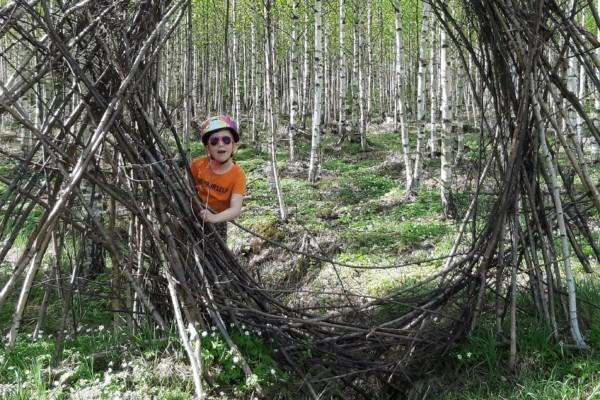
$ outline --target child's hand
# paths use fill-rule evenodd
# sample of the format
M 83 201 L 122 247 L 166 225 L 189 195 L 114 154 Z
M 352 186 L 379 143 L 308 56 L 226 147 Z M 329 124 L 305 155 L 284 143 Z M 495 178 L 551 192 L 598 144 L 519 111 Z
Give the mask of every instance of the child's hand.
M 213 223 L 215 222 L 214 220 L 215 214 L 214 214 L 210 211 L 206 209 L 204 209 L 200 211 L 199 215 L 202 220 L 209 223 Z

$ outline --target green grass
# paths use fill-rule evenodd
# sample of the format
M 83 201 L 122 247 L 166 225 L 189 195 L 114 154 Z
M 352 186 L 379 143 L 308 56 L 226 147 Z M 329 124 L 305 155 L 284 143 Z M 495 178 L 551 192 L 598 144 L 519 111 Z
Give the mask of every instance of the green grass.
M 578 296 L 580 300 L 579 313 L 581 321 L 586 321 L 584 332 L 586 339 L 592 350 L 584 353 L 575 351 L 554 341 L 550 332 L 541 326 L 538 320 L 530 314 L 530 309 L 522 309 L 518 316 L 517 367 L 512 371 L 508 369 L 508 346 L 498 346 L 493 328 L 483 326 L 463 346 L 456 350 L 447 369 L 453 372 L 445 379 L 453 379 L 452 389 L 443 396 L 443 400 L 508 399 L 514 400 L 537 399 L 600 399 L 600 321 L 597 316 L 599 310 L 592 304 L 600 304 L 600 281 L 595 277 L 583 281 L 578 287 Z M 519 304 L 527 304 L 526 300 Z
M 442 221 L 439 192 L 424 184 L 415 200 L 406 201 L 403 186 L 403 165 L 389 162 L 400 154 L 401 142 L 397 133 L 369 135 L 369 151 L 363 154 L 358 143 L 344 143 L 341 151 L 334 149 L 330 135 L 324 138 L 321 178 L 313 185 L 307 181 L 308 142 L 299 143 L 301 161 L 292 164 L 284 147 L 277 156 L 284 196 L 291 216 L 287 222 L 279 221 L 276 194 L 269 190 L 266 177 L 267 154 L 247 145 L 241 146 L 234 158 L 246 171 L 248 178 L 248 195 L 239 223 L 269 238 L 295 247 L 307 232 L 333 249 L 324 255 L 353 265 L 374 266 L 401 264 L 408 261 L 428 259 L 446 253 L 452 242 L 456 227 L 455 221 Z M 48 368 L 54 348 L 61 306 L 52 298 L 45 335 L 35 341 L 23 333 L 13 351 L 0 350 L 0 384 L 11 385 L 11 398 L 69 398 L 71 393 L 97 387 L 106 399 L 113 393 L 131 392 L 142 398 L 188 399 L 194 392 L 191 378 L 183 372 L 188 362 L 176 332 L 162 333 L 145 324 L 133 335 L 114 334 L 109 328 L 113 324 L 109 297 L 95 296 L 92 302 L 87 296 L 110 286 L 110 275 L 102 275 L 74 298 L 75 315 L 82 329 L 66 341 L 61 371 Z M 436 399 L 600 399 L 600 357 L 596 351 L 586 354 L 573 353 L 551 341 L 549 332 L 539 328 L 540 323 L 523 310 L 519 310 L 519 359 L 516 371 L 507 370 L 508 348 L 498 345 L 493 330 L 485 326 L 453 353 L 441 372 L 440 387 L 429 381 Z M 294 399 L 293 395 L 281 395 L 286 383 L 293 379 L 277 363 L 268 343 L 260 332 L 233 326 L 229 332 L 255 374 L 247 380 L 235 355 L 217 331 L 202 332 L 202 356 L 205 368 L 211 370 L 214 380 L 207 388 L 214 398 L 247 398 L 258 384 L 274 397 Z M 442 260 L 420 266 L 394 271 L 340 269 L 341 278 L 351 277 L 368 294 L 382 297 L 409 285 L 441 268 Z M 594 349 L 600 348 L 600 324 L 597 319 L 598 310 L 587 303 L 600 304 L 600 283 L 591 277 L 578 282 L 579 312 L 585 322 L 585 336 Z M 273 272 L 281 275 L 274 281 L 313 279 L 313 285 L 327 287 L 329 266 L 312 261 L 283 264 L 285 268 Z M 22 330 L 31 332 L 43 293 L 41 286 L 34 286 Z M 488 195 L 480 197 L 478 225 L 485 223 L 495 199 Z M 0 311 L 0 326 L 10 326 L 15 300 L 12 296 Z M 453 199 L 458 216 L 463 216 L 470 199 L 467 195 L 456 194 Z M 402 305 L 390 305 L 379 310 L 378 319 L 403 312 Z M 439 160 L 426 160 L 426 168 L 439 169 Z M 196 157 L 203 154 L 203 148 L 197 143 L 191 148 Z M 28 222 L 30 230 L 40 216 L 37 210 Z M 466 141 L 471 149 L 476 147 L 476 139 Z M 71 374 L 60 384 L 67 370 Z M 588 254 L 592 251 L 587 245 L 583 250 Z M 159 373 L 164 367 L 168 373 Z
M 96 385 L 106 399 L 112 393 L 135 392 L 139 398 L 152 395 L 156 398 L 189 398 L 194 390 L 188 373 L 172 373 L 179 369 L 186 372 L 187 358 L 175 332 L 159 334 L 153 330 L 142 331 L 132 337 L 128 335 L 116 335 L 103 325 L 91 326 L 81 326 L 77 335 L 65 337 L 63 360 L 57 368 L 48 369 L 55 346 L 55 335 L 43 333 L 36 341 L 27 334 L 21 335 L 13 349 L 0 352 L 0 385 L 10 385 L 10 398 L 51 398 L 50 393 L 55 392 L 56 398 L 65 398 L 66 394 Z M 240 359 L 229 347 L 216 330 L 201 333 L 203 367 L 211 371 L 215 385 L 207 385 L 204 390 L 217 393 L 221 391 L 241 396 L 251 392 L 260 384 L 266 391 L 276 383 L 288 380 L 287 374 L 281 370 L 271 355 L 271 350 L 265 343 L 260 332 L 253 330 L 233 327 L 229 333 L 254 372 L 248 379 L 243 372 Z M 156 373 L 163 368 L 165 373 Z

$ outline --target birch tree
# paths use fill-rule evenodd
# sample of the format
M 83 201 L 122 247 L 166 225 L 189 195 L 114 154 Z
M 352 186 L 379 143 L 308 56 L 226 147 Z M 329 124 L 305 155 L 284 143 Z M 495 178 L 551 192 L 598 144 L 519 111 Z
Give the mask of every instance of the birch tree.
M 364 35 L 363 33 L 364 25 L 360 13 L 355 28 L 356 35 L 355 36 L 357 53 L 356 58 L 357 73 L 356 77 L 358 86 L 358 129 L 362 152 L 367 151 L 367 134 L 366 130 L 367 120 L 367 95 L 368 79 L 365 75 L 365 60 L 363 46 Z
M 565 223 L 565 219 L 556 170 L 547 145 L 545 132 L 541 128 L 541 116 L 537 98 L 534 90 L 533 100 L 535 109 L 535 116 L 538 123 L 538 132 L 543 159 L 543 166 L 547 174 L 548 184 L 552 197 L 556 213 L 560 240 L 560 246 L 567 285 L 568 301 L 568 310 L 569 324 L 572 337 L 578 347 L 584 349 L 589 348 L 581 333 L 578 320 L 575 283 L 571 261 L 570 247 L 568 241 Z
M 338 99 L 338 133 L 340 139 L 346 135 L 346 131 L 347 119 L 350 108 L 346 97 L 347 89 L 347 75 L 346 66 L 345 45 L 346 13 L 345 0 L 339 0 L 339 52 L 338 57 L 339 63 L 337 71 L 338 75 L 339 94 Z
M 595 112 L 594 115 L 594 125 L 600 130 L 600 88 L 595 88 L 594 105 Z M 597 39 L 600 43 L 600 22 L 597 28 Z M 600 15 L 600 0 L 597 0 L 597 14 Z M 600 45 L 596 50 L 596 55 L 599 60 L 600 58 Z M 600 64 L 596 68 L 597 76 L 600 76 Z M 600 154 L 600 148 L 596 147 L 596 152 Z
M 395 19 L 395 108 L 395 116 L 396 128 L 401 136 L 405 169 L 406 184 L 405 188 L 410 188 L 413 175 L 412 160 L 411 162 L 408 132 L 405 120 L 404 85 L 403 51 L 404 53 L 402 21 L 402 6 L 400 1 L 394 1 Z
M 430 36 L 430 90 L 429 94 L 430 100 L 430 137 L 429 141 L 431 158 L 434 158 L 437 152 L 437 143 L 438 139 L 437 134 L 437 119 L 439 108 L 438 109 L 439 88 L 440 88 L 438 76 L 439 76 L 438 50 L 437 45 L 437 24 L 435 19 L 432 19 L 431 23 Z
M 192 116 L 194 112 L 193 107 L 193 94 L 194 86 L 193 81 L 194 59 L 193 33 L 192 24 L 192 9 L 193 1 L 189 0 L 186 5 L 187 9 L 186 16 L 186 30 L 185 34 L 186 48 L 186 54 L 184 62 L 185 79 L 184 80 L 184 106 L 183 129 L 183 135 L 182 139 L 183 145 L 189 155 L 191 126 Z
M 312 120 L 311 135 L 311 143 L 310 160 L 308 178 L 309 182 L 313 183 L 316 182 L 320 167 L 320 144 L 321 134 L 320 130 L 321 110 L 322 103 L 321 101 L 322 93 L 323 71 L 322 38 L 322 0 L 315 0 L 314 8 L 315 12 L 314 37 L 314 94 Z
M 231 2 L 231 38 L 232 42 L 231 61 L 232 66 L 231 69 L 232 76 L 231 77 L 233 89 L 233 102 L 232 107 L 234 120 L 241 126 L 241 97 L 239 84 L 240 82 L 239 58 L 237 26 L 237 4 L 236 0 L 226 0 Z
M 430 14 L 430 7 L 428 2 L 423 2 L 423 15 L 421 29 L 421 41 L 419 49 L 419 62 L 417 82 L 417 140 L 415 152 L 414 172 L 408 192 L 412 195 L 417 195 L 419 189 L 421 169 L 423 164 L 425 141 L 425 76 L 427 69 L 427 54 L 426 52 Z
M 253 96 L 251 115 L 252 125 L 252 142 L 256 151 L 260 151 L 260 141 L 258 133 L 257 120 L 259 112 L 260 96 L 260 84 L 262 81 L 262 74 L 258 71 L 263 71 L 260 67 L 260 58 L 257 53 L 258 46 L 257 45 L 256 20 L 256 12 L 251 20 L 251 68 L 252 72 L 251 79 L 251 84 Z
M 451 87 L 451 83 L 450 58 L 448 52 L 448 41 L 446 32 L 442 29 L 440 32 L 440 42 L 441 46 L 440 59 L 441 106 L 442 129 L 441 136 L 441 163 L 440 186 L 441 201 L 443 213 L 446 218 L 450 216 L 450 192 L 452 168 L 452 156 L 453 152 L 452 145 L 452 108 L 450 103 L 451 99 L 450 93 Z
M 303 59 L 302 76 L 302 93 L 300 106 L 301 110 L 302 125 L 303 129 L 306 127 L 306 118 L 308 103 L 308 95 L 310 82 L 309 65 L 309 13 L 304 11 L 304 19 L 303 50 L 303 54 L 302 61 Z
M 290 112 L 288 137 L 289 143 L 289 153 L 290 161 L 293 162 L 296 160 L 296 147 L 295 138 L 297 131 L 297 118 L 299 109 L 298 94 L 298 75 L 299 71 L 298 64 L 298 58 L 297 47 L 298 43 L 297 32 L 297 28 L 299 20 L 298 11 L 298 0 L 292 0 L 291 21 L 291 41 L 289 71 L 289 94 Z

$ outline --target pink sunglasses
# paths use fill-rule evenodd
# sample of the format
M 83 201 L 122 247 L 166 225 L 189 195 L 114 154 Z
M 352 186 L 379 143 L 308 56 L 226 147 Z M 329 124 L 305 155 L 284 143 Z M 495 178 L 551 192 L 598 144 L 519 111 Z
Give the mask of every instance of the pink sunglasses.
M 209 139 L 209 143 L 214 146 L 216 146 L 219 142 L 220 140 L 224 145 L 228 145 L 232 142 L 232 138 L 229 136 L 211 136 Z

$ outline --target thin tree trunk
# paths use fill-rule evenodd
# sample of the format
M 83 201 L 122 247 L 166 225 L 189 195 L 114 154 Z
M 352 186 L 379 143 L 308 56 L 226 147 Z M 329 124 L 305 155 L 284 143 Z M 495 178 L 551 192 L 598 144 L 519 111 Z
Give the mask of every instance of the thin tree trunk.
M 358 96 L 359 121 L 358 125 L 360 138 L 361 149 L 364 153 L 368 149 L 366 133 L 366 121 L 367 117 L 366 112 L 367 104 L 366 94 L 368 82 L 368 79 L 365 75 L 365 58 L 363 52 L 364 45 L 363 40 L 364 35 L 363 33 L 364 25 L 361 17 L 358 17 L 358 23 L 357 46 L 358 51 L 357 58 L 357 64 Z
M 302 81 L 302 88 L 301 109 L 302 127 L 306 130 L 306 117 L 308 105 L 308 98 L 309 76 L 309 40 L 308 36 L 309 28 L 309 19 L 308 15 L 309 13 L 305 10 L 304 17 L 304 24 L 303 47 L 303 58 Z
M 518 241 L 517 240 L 518 218 L 516 210 L 513 219 L 513 228 L 511 232 L 512 240 L 511 276 L 509 292 L 510 290 L 510 349 L 509 362 L 508 364 L 510 369 L 515 369 L 516 366 L 517 350 L 517 275 L 519 259 L 517 252 Z
M 345 45 L 346 13 L 345 4 L 345 0 L 339 0 L 339 51 L 338 60 L 339 58 L 338 77 L 339 92 L 338 103 L 338 133 L 340 140 L 345 136 L 346 132 L 347 116 L 349 105 L 346 98 L 347 86 L 346 66 Z
M 182 141 L 188 157 L 190 156 L 191 130 L 191 124 L 193 112 L 193 93 L 194 89 L 193 82 L 193 69 L 194 52 L 192 18 L 192 0 L 188 0 L 187 5 L 185 37 L 186 39 L 186 56 L 184 60 L 184 72 L 185 70 L 184 91 L 185 95 L 184 100 L 184 109 L 183 132 Z
M 410 188 L 413 175 L 412 160 L 411 162 L 408 131 L 405 121 L 405 110 L 404 97 L 405 93 L 403 84 L 404 78 L 404 68 L 403 55 L 404 49 L 403 40 L 402 17 L 402 6 L 400 1 L 394 1 L 395 15 L 395 52 L 396 56 L 395 71 L 396 86 L 395 91 L 395 114 L 396 128 L 400 133 L 402 141 L 403 154 L 405 167 L 405 174 L 406 180 L 405 187 Z
M 432 158 L 436 158 L 437 148 L 437 117 L 439 108 L 438 107 L 439 79 L 438 79 L 440 67 L 438 62 L 437 33 L 437 27 L 436 20 L 432 17 L 430 33 L 430 112 L 430 153 Z
M 251 116 L 252 122 L 252 142 L 256 151 L 260 152 L 260 141 L 257 126 L 257 121 L 258 109 L 260 102 L 260 87 L 259 83 L 262 81 L 258 66 L 260 58 L 257 54 L 256 24 L 255 20 L 256 16 L 250 19 L 251 27 L 251 67 L 252 71 L 251 78 L 251 87 L 253 87 L 253 93 L 252 112 Z
M 541 149 L 546 175 L 549 180 L 547 183 L 552 195 L 557 219 L 560 238 L 560 246 L 562 254 L 562 262 L 564 267 L 568 298 L 569 314 L 569 320 L 572 337 L 577 347 L 584 349 L 589 348 L 584 339 L 579 328 L 577 309 L 575 283 L 571 263 L 571 258 L 565 224 L 561 197 L 560 196 L 560 188 L 557 182 L 555 168 L 546 141 L 546 135 L 542 128 L 542 120 L 540 112 L 540 107 L 534 91 L 533 101 L 535 114 L 538 126 L 537 131 Z
M 442 126 L 442 140 L 440 186 L 442 211 L 445 218 L 450 217 L 450 192 L 452 168 L 452 128 L 451 94 L 448 92 L 451 90 L 450 69 L 450 58 L 448 54 L 448 40 L 445 32 L 442 28 L 440 31 L 441 43 L 440 68 L 441 93 Z
M 232 12 L 231 23 L 232 55 L 231 64 L 232 62 L 233 98 L 233 110 L 234 120 L 238 123 L 240 127 L 242 126 L 241 113 L 241 102 L 239 68 L 238 42 L 237 25 L 236 27 L 237 19 L 237 4 L 236 0 L 231 0 L 231 14 Z
M 289 91 L 290 113 L 290 118 L 288 135 L 289 145 L 289 153 L 290 161 L 293 162 L 296 160 L 296 147 L 295 138 L 297 131 L 297 119 L 299 107 L 298 96 L 298 61 L 297 44 L 298 46 L 297 32 L 296 28 L 299 20 L 297 8 L 299 4 L 297 0 L 292 0 L 291 20 L 292 24 L 290 56 L 289 75 Z
M 278 172 L 276 154 L 276 145 L 275 141 L 276 131 L 276 125 L 274 105 L 274 91 L 272 77 L 274 72 L 272 62 L 274 58 L 273 54 L 275 49 L 273 41 L 272 29 L 271 12 L 273 4 L 271 0 L 267 0 L 263 8 L 266 26 L 265 68 L 266 84 L 265 96 L 267 101 L 267 114 L 269 134 L 269 145 L 270 171 L 272 175 L 279 206 L 280 217 L 283 221 L 287 220 L 288 212 L 284 199 Z
M 373 71 L 372 67 L 373 63 L 372 37 L 371 33 L 372 27 L 372 0 L 367 0 L 366 25 L 365 45 L 366 49 L 366 68 L 363 68 L 365 76 L 365 98 L 366 102 L 365 107 L 365 119 L 364 123 L 366 125 L 370 121 L 372 113 L 372 93 Z
M 322 102 L 321 104 L 323 77 L 323 65 L 322 42 L 322 0 L 315 0 L 315 20 L 314 43 L 314 75 L 315 79 L 314 90 L 314 97 L 312 121 L 311 136 L 311 147 L 308 180 L 312 183 L 316 182 L 320 168 L 320 140 L 321 136 L 320 127 L 321 111 Z
M 415 157 L 413 177 L 411 181 L 411 186 L 407 189 L 410 194 L 416 196 L 419 190 L 420 178 L 424 155 L 425 133 L 425 88 L 426 84 L 425 79 L 425 74 L 427 70 L 427 63 L 426 52 L 430 14 L 430 7 L 428 2 L 423 2 L 423 14 L 421 30 L 421 42 L 419 50 L 419 62 L 417 82 L 417 140 L 415 152 Z
M 202 362 L 200 354 L 200 341 L 198 333 L 191 322 L 189 325 L 189 334 L 185 327 L 176 289 L 174 279 L 169 274 L 167 275 L 169 292 L 171 302 L 175 316 L 175 320 L 178 328 L 179 336 L 190 361 L 192 371 L 192 375 L 197 399 L 203 399 L 202 372 Z

